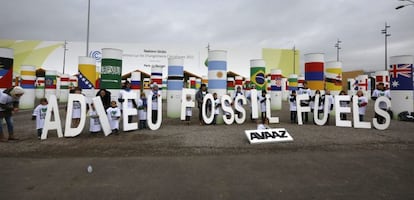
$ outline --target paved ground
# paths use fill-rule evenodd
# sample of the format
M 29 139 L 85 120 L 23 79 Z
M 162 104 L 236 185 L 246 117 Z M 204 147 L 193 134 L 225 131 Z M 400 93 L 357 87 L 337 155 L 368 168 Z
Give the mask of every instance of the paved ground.
M 56 138 L 56 133 L 50 133 L 47 141 L 38 141 L 35 135 L 34 122 L 30 121 L 30 112 L 21 112 L 15 116 L 16 131 L 22 140 L 18 142 L 0 143 L 0 199 L 166 199 L 363 199 L 414 199 L 414 193 L 414 123 L 408 122 L 393 121 L 387 130 L 343 128 L 334 127 L 334 116 L 328 126 L 317 126 L 310 123 L 302 126 L 290 124 L 286 104 L 284 110 L 273 114 L 280 117 L 282 123 L 270 126 L 286 128 L 293 137 L 295 142 L 275 144 L 249 145 L 243 130 L 255 129 L 255 123 L 247 122 L 242 125 L 234 125 L 200 126 L 195 118 L 189 127 L 178 120 L 165 119 L 159 131 L 140 130 L 107 137 L 102 136 L 90 137 L 86 130 L 77 138 Z M 370 107 L 366 119 L 372 118 L 372 107 Z M 94 168 L 92 173 L 87 172 L 88 164 Z

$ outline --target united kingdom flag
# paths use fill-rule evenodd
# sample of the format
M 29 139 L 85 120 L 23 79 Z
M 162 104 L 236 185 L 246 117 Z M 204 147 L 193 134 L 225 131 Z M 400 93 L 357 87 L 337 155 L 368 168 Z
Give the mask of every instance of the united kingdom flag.
M 391 90 L 413 90 L 413 75 L 412 77 L 413 71 L 413 65 L 411 64 L 393 64 L 395 65 L 390 65 L 390 69 L 389 69 Z
M 358 85 L 359 86 L 358 80 L 354 80 L 354 82 L 352 84 L 353 90 L 358 91 L 359 89 Z

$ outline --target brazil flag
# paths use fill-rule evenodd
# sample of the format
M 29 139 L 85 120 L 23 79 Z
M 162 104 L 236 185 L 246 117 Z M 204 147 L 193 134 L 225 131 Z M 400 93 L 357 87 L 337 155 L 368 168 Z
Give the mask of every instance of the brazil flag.
M 256 85 L 256 89 L 259 90 L 267 89 L 266 88 L 266 84 L 265 71 L 265 67 L 251 67 L 250 70 L 251 78 L 250 76 L 251 84 L 252 84 Z

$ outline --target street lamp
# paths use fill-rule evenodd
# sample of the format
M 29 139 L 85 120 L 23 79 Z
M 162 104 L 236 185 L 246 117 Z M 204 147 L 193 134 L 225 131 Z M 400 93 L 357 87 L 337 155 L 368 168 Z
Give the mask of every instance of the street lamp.
M 88 58 L 89 50 L 89 37 L 90 21 L 90 0 L 88 0 L 88 9 L 87 24 L 87 31 L 86 46 L 86 55 Z
M 337 43 L 333 46 L 337 48 L 337 62 L 339 62 L 339 50 L 341 49 L 340 44 L 341 43 L 343 42 L 339 40 L 339 37 L 337 40 Z
M 293 74 L 295 74 L 295 69 L 296 67 L 295 66 L 296 62 L 295 64 L 296 56 L 296 49 L 294 44 L 292 51 L 293 49 Z
M 383 33 L 385 37 L 385 70 L 387 71 L 388 68 L 387 65 L 388 67 L 387 62 L 387 38 L 392 35 L 388 33 L 388 28 L 390 28 L 389 24 L 388 26 L 386 21 L 385 23 L 385 28 L 382 30 L 381 31 L 382 35 Z
M 396 7 L 395 9 L 397 10 L 403 8 L 407 6 L 411 6 L 409 5 L 414 6 L 414 1 L 412 0 L 401 0 L 399 1 L 406 2 L 410 2 L 407 4 L 401 5 Z
M 66 52 L 68 50 L 67 47 L 67 42 L 65 39 L 63 47 L 64 54 L 63 55 L 63 74 L 65 74 L 65 66 Z

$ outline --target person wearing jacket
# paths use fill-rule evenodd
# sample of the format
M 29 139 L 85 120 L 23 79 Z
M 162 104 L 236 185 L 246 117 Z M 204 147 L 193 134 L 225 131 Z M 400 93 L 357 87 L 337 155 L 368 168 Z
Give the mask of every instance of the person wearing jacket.
M 200 89 L 197 91 L 196 96 L 197 106 L 199 110 L 199 117 L 200 125 L 204 125 L 204 121 L 202 117 L 202 106 L 205 95 L 208 94 L 207 88 L 205 84 L 201 84 Z
M 18 111 L 19 105 L 19 101 L 20 97 L 24 94 L 24 92 L 23 88 L 22 88 L 18 86 L 4 90 L 1 94 L 0 92 L 0 142 L 6 142 L 9 140 L 18 140 L 18 139 L 14 134 L 14 130 L 12 117 L 13 113 L 19 112 Z M 3 124 L 3 119 L 5 119 L 7 125 L 8 133 L 8 139 L 4 136 L 2 124 Z

